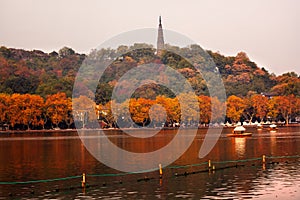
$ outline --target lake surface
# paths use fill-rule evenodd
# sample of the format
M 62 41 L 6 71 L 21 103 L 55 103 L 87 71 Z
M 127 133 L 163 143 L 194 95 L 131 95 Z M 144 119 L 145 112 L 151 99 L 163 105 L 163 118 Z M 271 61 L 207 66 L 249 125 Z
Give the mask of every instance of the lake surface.
M 208 129 L 199 129 L 193 142 L 186 152 L 170 165 L 163 169 L 163 176 L 160 180 L 158 171 L 134 174 L 125 174 L 106 166 L 93 157 L 86 149 L 76 132 L 28 133 L 9 134 L 0 132 L 0 199 L 40 198 L 71 199 L 161 199 L 242 199 L 246 198 L 265 199 L 300 199 L 300 127 L 280 127 L 275 133 L 267 130 L 259 131 L 249 128 L 248 131 L 253 132 L 252 137 L 242 138 L 231 138 L 225 136 L 233 129 L 223 129 L 222 134 L 217 143 L 209 154 L 202 159 L 198 157 L 199 150 Z M 130 137 L 117 130 L 105 131 L 110 141 L 122 148 L 131 152 L 145 153 L 157 150 L 170 143 L 176 134 L 178 130 L 165 130 L 150 138 L 139 139 Z M 82 173 L 86 173 L 88 188 L 81 188 Z M 192 130 L 186 129 L 183 137 L 191 137 Z M 46 180 L 41 182 L 19 183 L 35 180 Z M 262 164 L 262 155 L 266 155 L 266 163 Z M 208 168 L 208 160 L 211 160 L 211 169 Z M 57 180 L 52 179 L 70 177 L 68 180 L 61 179 Z M 147 132 L 139 130 L 133 130 L 146 134 Z

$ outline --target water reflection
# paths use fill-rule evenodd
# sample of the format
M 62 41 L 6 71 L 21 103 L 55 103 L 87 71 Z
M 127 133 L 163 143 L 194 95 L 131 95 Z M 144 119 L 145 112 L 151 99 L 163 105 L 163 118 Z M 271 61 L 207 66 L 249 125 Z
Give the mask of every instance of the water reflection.
M 132 199 L 171 199 L 178 198 L 201 199 L 208 198 L 212 199 L 221 198 L 233 199 L 256 198 L 265 199 L 276 198 L 299 199 L 300 183 L 300 159 L 288 159 L 282 158 L 278 160 L 278 164 L 269 164 L 272 160 L 268 157 L 264 171 L 261 161 L 245 163 L 243 167 L 234 167 L 218 170 L 213 173 L 206 172 L 177 177 L 173 174 L 205 169 L 206 165 L 196 167 L 174 168 L 163 168 L 163 179 L 159 179 L 158 171 L 141 174 L 134 174 L 126 176 L 87 177 L 88 184 L 95 185 L 84 191 L 80 188 L 71 190 L 70 187 L 80 186 L 80 179 L 46 183 L 23 185 L 0 185 L 0 199 L 8 199 L 8 194 L 12 193 L 14 198 L 66 199 L 99 198 L 109 199 L 113 198 Z M 110 174 L 119 172 L 104 165 L 91 156 L 77 135 L 71 132 L 64 135 L 60 133 L 50 135 L 36 135 L 29 133 L 24 135 L 6 136 L 0 136 L 0 181 L 20 181 L 44 179 L 73 176 L 82 174 L 84 172 L 89 175 L 94 174 Z M 274 135 L 267 131 L 260 133 L 255 132 L 251 138 L 229 138 L 225 135 L 232 130 L 225 129 L 222 136 L 210 154 L 202 160 L 197 156 L 207 130 L 199 130 L 196 138 L 186 152 L 171 165 L 175 166 L 207 162 L 209 158 L 213 161 L 225 161 L 260 157 L 264 155 L 271 156 L 294 155 L 300 155 L 300 128 L 280 128 Z M 172 129 L 154 137 L 143 139 L 129 137 L 117 131 L 111 131 L 107 134 L 110 141 L 126 150 L 134 152 L 149 152 L 154 151 L 169 143 L 175 135 Z M 86 134 L 87 142 L 100 139 Z M 148 181 L 136 181 L 145 176 L 153 178 Z M 189 129 L 185 131 L 185 136 L 190 138 Z M 115 159 L 120 159 L 120 155 L 114 153 Z M 97 144 L 94 148 L 101 149 L 101 144 Z M 225 164 L 218 164 L 217 169 Z M 59 191 L 54 191 L 58 187 Z
M 240 157 L 244 157 L 245 153 L 246 143 L 246 138 L 242 138 L 236 137 L 234 139 L 235 151 L 239 158 Z
M 275 155 L 276 153 L 276 131 L 270 131 L 270 147 L 271 155 Z

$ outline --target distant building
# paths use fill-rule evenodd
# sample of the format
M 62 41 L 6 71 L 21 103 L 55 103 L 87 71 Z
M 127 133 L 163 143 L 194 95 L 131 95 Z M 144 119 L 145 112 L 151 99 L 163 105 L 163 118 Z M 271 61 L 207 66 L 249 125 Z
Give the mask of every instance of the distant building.
M 163 32 L 161 20 L 161 16 L 159 16 L 159 25 L 158 30 L 157 45 L 157 55 L 160 56 L 162 52 L 162 51 L 164 48 L 164 41 Z

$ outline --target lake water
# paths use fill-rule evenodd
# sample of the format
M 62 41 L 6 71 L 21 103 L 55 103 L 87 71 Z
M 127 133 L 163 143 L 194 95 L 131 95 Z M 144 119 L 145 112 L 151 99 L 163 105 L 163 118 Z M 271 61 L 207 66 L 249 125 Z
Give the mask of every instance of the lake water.
M 179 159 L 163 169 L 163 176 L 160 180 L 158 171 L 125 175 L 118 171 L 106 166 L 94 158 L 86 149 L 76 132 L 28 133 L 16 134 L 0 133 L 0 199 L 40 198 L 71 199 L 177 199 L 242 199 L 246 198 L 267 199 L 300 199 L 300 127 L 280 127 L 275 133 L 267 130 L 259 131 L 249 128 L 248 130 L 253 133 L 252 137 L 242 138 L 231 138 L 225 136 L 233 129 L 224 129 L 217 143 L 209 154 L 202 159 L 198 158 L 199 149 L 204 139 L 207 129 L 199 129 L 197 135 L 188 149 Z M 111 130 L 105 132 L 110 140 L 117 145 L 129 151 L 140 152 L 150 152 L 161 148 L 173 140 L 177 130 L 165 130 L 150 138 L 140 139 L 130 137 L 117 130 Z M 88 188 L 81 188 L 82 173 L 86 173 Z M 184 137 L 191 137 L 192 130 L 186 129 Z M 266 163 L 262 164 L 261 156 L 266 154 Z M 208 159 L 215 168 L 208 170 Z M 49 182 L 49 179 L 63 178 L 71 177 L 67 180 L 61 179 Z M 46 180 L 41 182 L 19 183 L 34 180 Z M 241 162 L 227 162 L 238 160 Z M 147 133 L 139 130 L 143 134 Z M 246 159 L 258 158 L 251 160 Z

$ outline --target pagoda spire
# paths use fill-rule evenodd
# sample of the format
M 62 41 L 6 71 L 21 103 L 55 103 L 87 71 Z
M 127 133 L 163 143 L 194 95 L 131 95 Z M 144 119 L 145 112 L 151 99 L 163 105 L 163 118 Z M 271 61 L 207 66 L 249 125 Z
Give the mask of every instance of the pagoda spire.
M 159 25 L 158 30 L 157 45 L 157 55 L 159 55 L 160 56 L 162 51 L 164 48 L 164 41 L 163 32 L 161 20 L 161 16 L 159 16 Z

